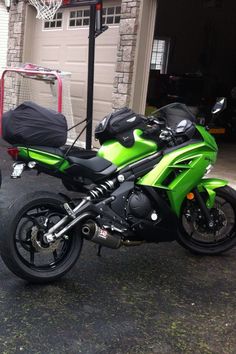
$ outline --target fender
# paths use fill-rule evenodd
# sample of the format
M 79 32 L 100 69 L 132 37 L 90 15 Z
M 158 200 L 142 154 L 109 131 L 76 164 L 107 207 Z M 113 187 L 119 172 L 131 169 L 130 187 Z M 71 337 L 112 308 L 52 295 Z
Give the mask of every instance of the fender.
M 211 209 L 212 208 L 213 208 L 215 202 L 215 198 L 216 194 L 215 189 L 217 189 L 225 186 L 228 185 L 228 181 L 220 179 L 211 178 L 207 179 L 203 178 L 200 183 L 197 187 L 200 193 L 201 192 L 207 192 L 209 197 L 206 204 L 207 208 Z

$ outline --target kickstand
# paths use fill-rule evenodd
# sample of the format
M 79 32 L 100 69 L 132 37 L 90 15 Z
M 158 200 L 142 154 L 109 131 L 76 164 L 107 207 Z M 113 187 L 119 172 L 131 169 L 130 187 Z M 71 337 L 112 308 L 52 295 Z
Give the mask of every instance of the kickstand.
M 98 245 L 97 256 L 100 257 L 101 257 L 101 252 L 102 246 L 100 245 Z

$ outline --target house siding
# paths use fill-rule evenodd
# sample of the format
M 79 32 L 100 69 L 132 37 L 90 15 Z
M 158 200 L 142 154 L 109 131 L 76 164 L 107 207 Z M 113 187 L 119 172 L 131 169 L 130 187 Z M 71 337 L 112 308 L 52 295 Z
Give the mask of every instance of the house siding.
M 9 15 L 4 4 L 0 1 L 0 32 L 1 36 L 0 45 L 0 68 L 2 68 L 6 66 L 7 57 L 7 53 L 8 33 L 8 25 Z

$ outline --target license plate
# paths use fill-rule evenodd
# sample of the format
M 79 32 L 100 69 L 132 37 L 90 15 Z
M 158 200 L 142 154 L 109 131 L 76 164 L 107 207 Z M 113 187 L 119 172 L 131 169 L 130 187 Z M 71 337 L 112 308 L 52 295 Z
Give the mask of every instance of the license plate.
M 20 178 L 22 174 L 22 173 L 24 170 L 25 164 L 23 163 L 16 163 L 14 164 L 13 165 L 13 171 L 11 175 L 11 178 L 16 179 L 16 178 Z
M 226 129 L 224 128 L 211 128 L 210 131 L 211 134 L 220 134 L 218 135 L 222 134 L 225 134 L 226 133 Z

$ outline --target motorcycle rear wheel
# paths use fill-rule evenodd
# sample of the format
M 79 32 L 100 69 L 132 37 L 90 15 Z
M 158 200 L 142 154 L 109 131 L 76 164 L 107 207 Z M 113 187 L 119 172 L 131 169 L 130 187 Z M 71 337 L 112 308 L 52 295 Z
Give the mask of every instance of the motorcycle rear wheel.
M 217 255 L 227 251 L 236 245 L 236 191 L 230 187 L 226 186 L 216 190 L 215 206 L 210 211 L 215 225 L 213 231 L 207 228 L 203 217 L 197 220 L 192 217 L 194 210 L 189 213 L 189 204 L 185 203 L 182 210 L 182 215 L 180 218 L 180 231 L 178 241 L 181 245 L 192 252 L 192 253 L 204 255 Z M 187 217 L 188 213 L 190 215 L 188 221 Z
M 44 192 L 35 192 L 25 195 L 20 198 L 12 205 L 9 208 L 4 216 L 0 238 L 0 250 L 2 258 L 7 267 L 16 275 L 32 283 L 45 283 L 53 281 L 61 277 L 70 270 L 77 260 L 80 254 L 83 240 L 78 230 L 74 228 L 67 233 L 67 237 L 58 241 L 51 246 L 49 246 L 43 242 L 42 235 L 65 215 L 65 211 L 62 204 L 65 203 L 65 199 L 56 194 Z

